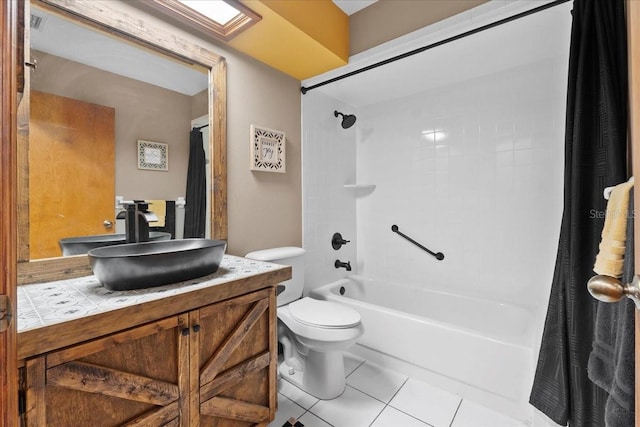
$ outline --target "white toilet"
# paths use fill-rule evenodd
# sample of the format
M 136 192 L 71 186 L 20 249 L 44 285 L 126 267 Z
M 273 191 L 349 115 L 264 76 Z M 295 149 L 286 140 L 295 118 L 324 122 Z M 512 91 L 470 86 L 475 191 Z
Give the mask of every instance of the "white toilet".
M 277 296 L 278 340 L 283 347 L 284 359 L 279 368 L 280 377 L 319 399 L 332 399 L 341 395 L 345 388 L 345 371 L 342 351 L 352 345 L 364 332 L 359 313 L 351 308 L 332 302 L 318 300 L 307 297 L 302 298 L 304 285 L 304 249 L 296 247 L 281 247 L 248 253 L 245 258 L 292 266 L 292 280 L 281 283 L 285 288 Z

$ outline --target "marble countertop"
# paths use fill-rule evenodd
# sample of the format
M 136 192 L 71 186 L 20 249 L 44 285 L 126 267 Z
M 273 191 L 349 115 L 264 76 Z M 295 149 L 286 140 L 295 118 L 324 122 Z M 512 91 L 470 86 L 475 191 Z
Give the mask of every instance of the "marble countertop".
M 103 287 L 95 276 L 18 286 L 17 310 L 18 314 L 17 327 L 18 333 L 101 313 L 193 291 L 252 276 L 282 268 L 283 266 L 265 262 L 256 261 L 229 255 L 225 255 L 217 272 L 209 276 L 180 283 L 129 291 L 111 291 Z

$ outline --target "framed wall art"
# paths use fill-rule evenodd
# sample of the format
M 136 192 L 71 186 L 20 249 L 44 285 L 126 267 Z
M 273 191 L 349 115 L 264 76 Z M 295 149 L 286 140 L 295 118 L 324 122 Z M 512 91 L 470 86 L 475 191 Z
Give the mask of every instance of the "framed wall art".
M 284 173 L 286 170 L 285 135 L 283 132 L 254 125 L 251 125 L 250 134 L 251 132 L 251 170 Z
M 137 151 L 138 161 L 138 169 L 164 171 L 168 171 L 168 144 L 164 143 L 154 142 L 142 140 L 138 140 L 137 143 L 138 147 Z

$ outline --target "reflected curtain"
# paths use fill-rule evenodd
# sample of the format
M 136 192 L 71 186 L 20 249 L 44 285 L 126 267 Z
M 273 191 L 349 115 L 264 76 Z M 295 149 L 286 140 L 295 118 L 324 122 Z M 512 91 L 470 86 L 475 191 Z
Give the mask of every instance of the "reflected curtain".
M 594 336 L 596 302 L 589 294 L 586 287 L 588 279 L 594 275 L 593 268 L 604 220 L 605 204 L 603 189 L 626 180 L 627 80 L 626 39 L 626 24 L 624 14 L 624 0 L 574 0 L 569 63 L 565 139 L 564 208 L 552 287 L 530 403 L 559 424 L 580 427 L 604 427 L 605 392 L 587 378 L 587 364 Z
M 190 146 L 187 178 L 184 237 L 187 238 L 193 237 L 200 238 L 205 238 L 206 222 L 206 163 L 205 154 L 203 146 L 203 137 L 202 133 L 199 129 L 195 128 L 190 132 Z

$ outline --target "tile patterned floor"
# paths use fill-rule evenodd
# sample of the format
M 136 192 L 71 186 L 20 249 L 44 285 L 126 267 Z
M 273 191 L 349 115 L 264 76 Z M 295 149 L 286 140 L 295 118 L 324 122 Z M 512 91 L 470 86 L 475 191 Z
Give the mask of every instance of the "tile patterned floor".
M 285 381 L 280 381 L 276 419 L 268 427 L 281 427 L 291 418 L 295 418 L 306 427 L 526 427 L 523 423 L 450 393 L 361 359 L 348 355 L 345 359 L 345 369 L 347 376 L 347 386 L 345 392 L 334 400 L 320 400 L 304 392 Z

